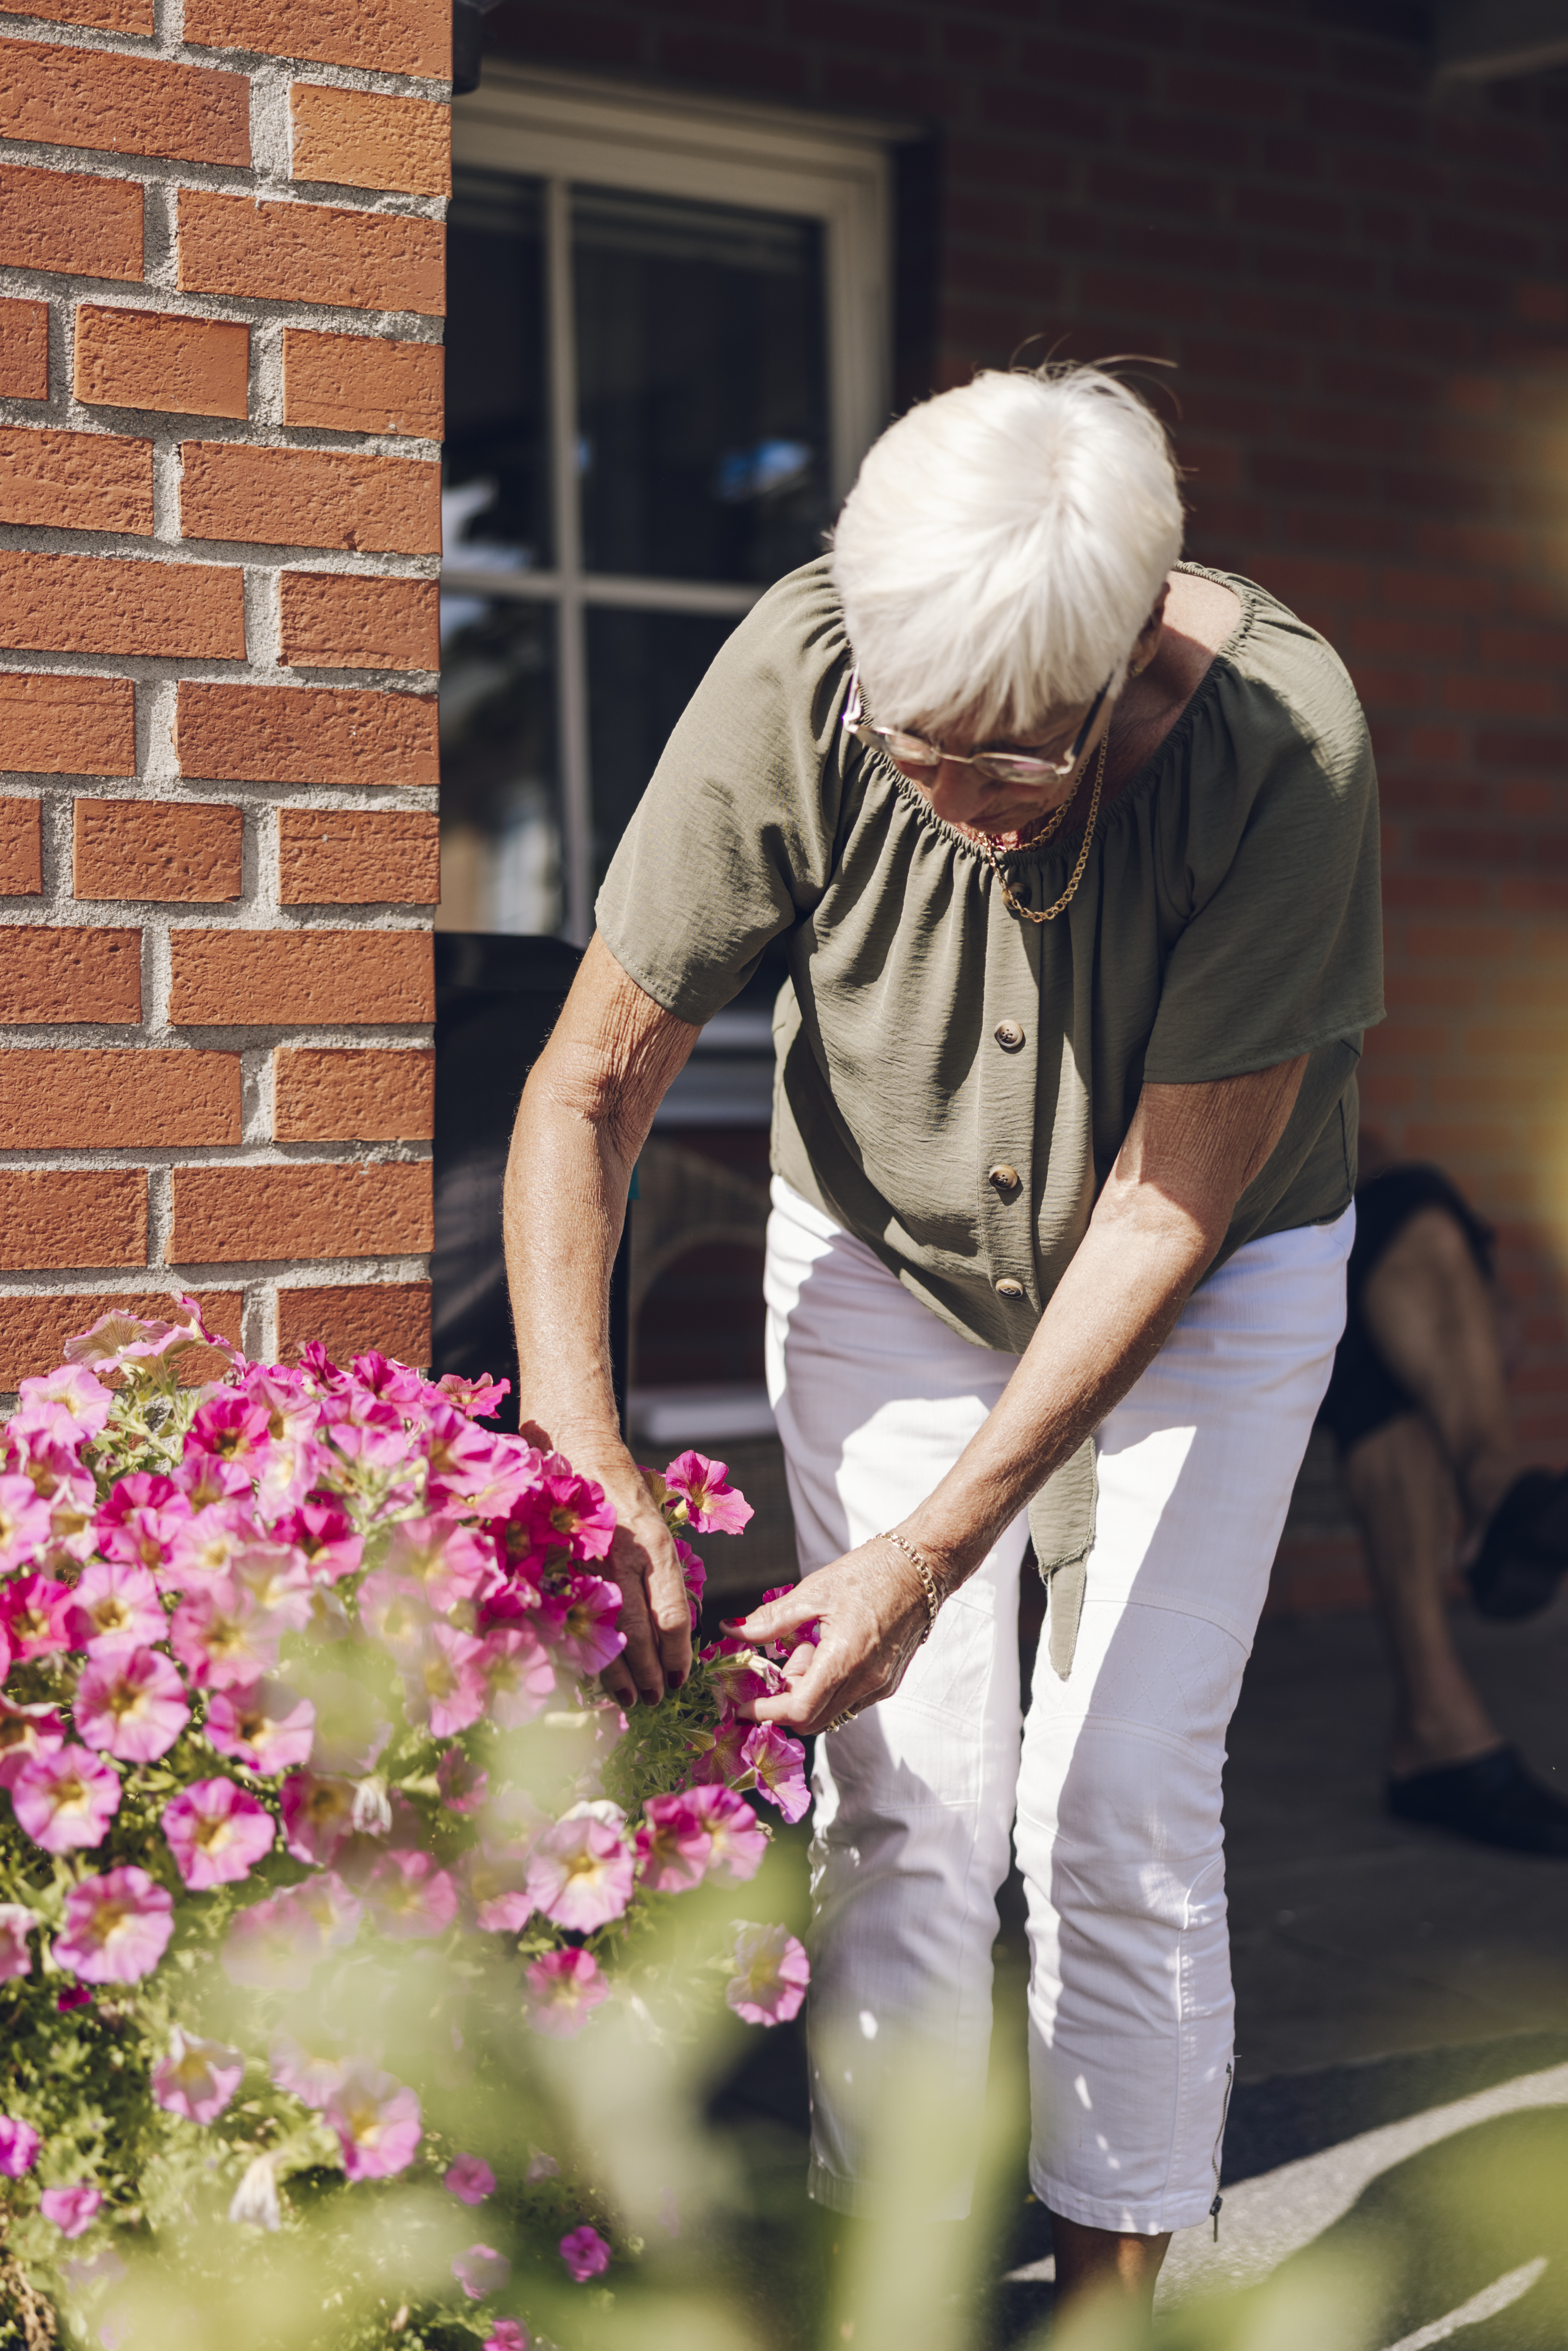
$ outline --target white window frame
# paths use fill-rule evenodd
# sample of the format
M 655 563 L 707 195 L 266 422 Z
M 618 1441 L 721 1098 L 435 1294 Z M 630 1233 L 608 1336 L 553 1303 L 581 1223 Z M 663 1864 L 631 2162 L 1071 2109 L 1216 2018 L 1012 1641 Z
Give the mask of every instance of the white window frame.
M 556 563 L 549 571 L 464 570 L 459 549 L 444 569 L 444 581 L 463 593 L 549 602 L 557 611 L 558 727 L 568 935 L 582 945 L 591 931 L 591 785 L 584 613 L 591 605 L 741 615 L 762 591 L 750 585 L 591 574 L 583 570 L 575 456 L 577 402 L 568 194 L 572 183 L 739 205 L 815 219 L 823 224 L 831 437 L 830 478 L 834 507 L 848 492 L 863 453 L 889 419 L 891 325 L 890 147 L 908 128 L 683 97 L 487 61 L 482 87 L 453 106 L 454 163 L 544 182 L 545 296 L 549 353 L 549 403 Z

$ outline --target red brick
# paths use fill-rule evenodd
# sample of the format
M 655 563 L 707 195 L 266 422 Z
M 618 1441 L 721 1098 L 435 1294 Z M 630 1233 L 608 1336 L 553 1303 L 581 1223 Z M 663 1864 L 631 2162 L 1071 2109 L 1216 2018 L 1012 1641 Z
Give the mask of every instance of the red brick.
M 274 1053 L 275 1135 L 278 1141 L 429 1141 L 434 1132 L 434 1055 L 427 1050 L 329 1049 L 288 1049 Z
M 313 809 L 282 810 L 279 819 L 280 901 L 285 904 L 435 904 L 440 900 L 439 819 L 416 810 L 382 813 Z
M 248 413 L 249 328 L 238 322 L 209 320 L 131 308 L 105 308 L 82 304 L 76 313 L 74 385 L 76 397 L 86 403 L 243 419 Z
M 129 777 L 135 771 L 134 687 L 130 680 L 54 674 L 0 673 L 0 756 L 15 772 Z M 4 572 L 0 572 L 0 598 L 3 601 Z
M 444 349 L 438 344 L 396 341 L 371 336 L 334 335 L 286 327 L 284 333 L 284 418 L 285 423 L 343 431 L 440 438 L 443 431 Z
M 184 38 L 193 46 L 235 49 L 437 79 L 449 78 L 451 68 L 450 0 L 186 0 Z
M 440 470 L 434 464 L 351 452 L 255 448 L 231 443 L 182 444 L 181 529 L 186 538 L 413 554 L 440 552 Z
M 301 1288 L 280 1287 L 277 1292 L 277 1348 L 280 1360 L 292 1364 L 309 1344 L 320 1343 L 331 1361 L 347 1366 L 356 1355 L 372 1351 L 423 1370 L 431 1363 L 431 1291 L 428 1284 L 366 1284 Z
M 154 32 L 154 0 L 27 0 L 22 12 L 30 16 L 93 29 L 147 37 Z
M 147 1254 L 147 1178 L 144 1170 L 89 1168 L 68 1171 L 0 1170 L 0 1270 L 37 1270 L 55 1268 L 145 1265 Z
M 41 400 L 48 397 L 48 304 L 43 301 L 0 300 L 0 396 Z
M 430 696 L 318 688 L 285 689 L 181 683 L 178 689 L 176 742 L 182 775 L 214 780 L 366 786 L 434 786 L 438 780 L 435 699 Z
M 350 575 L 298 571 L 280 575 L 281 659 L 286 665 L 434 671 L 439 668 L 439 587 L 434 580 L 361 578 Z
M 221 903 L 240 896 L 244 820 L 242 810 L 229 805 L 134 800 L 96 800 L 79 796 L 74 802 L 73 895 L 79 900 L 134 900 L 188 903 Z
M 451 114 L 445 104 L 295 81 L 291 87 L 292 176 L 298 180 L 442 197 L 451 192 Z
M 147 1321 L 166 1320 L 174 1302 L 174 1291 L 163 1293 L 141 1291 L 79 1294 L 23 1293 L 0 1300 L 0 1388 L 14 1391 L 24 1378 L 46 1374 L 62 1363 L 67 1340 L 86 1331 L 108 1312 L 131 1312 Z M 238 1343 L 242 1333 L 243 1293 L 237 1290 L 195 1292 L 206 1326 Z M 218 1376 L 227 1368 L 226 1361 L 215 1350 L 184 1346 L 176 1352 L 181 1384 L 192 1386 Z
M 152 442 L 119 435 L 23 428 L 0 428 L 0 522 L 149 535 L 153 528 Z
M 424 1024 L 434 1019 L 434 948 L 429 932 L 366 930 L 275 932 L 177 929 L 171 934 L 172 974 L 169 1017 L 175 1025 L 215 1027 L 243 1025 L 318 1026 Z
M 105 279 L 141 280 L 143 275 L 142 189 L 139 184 L 91 176 L 0 164 L 0 264 Z
M 34 651 L 63 651 L 108 655 L 156 655 L 167 658 L 243 659 L 246 653 L 243 572 L 233 567 L 0 551 L 0 646 Z M 89 768 L 80 772 L 121 772 Z
M 168 1253 L 172 1263 L 188 1264 L 392 1255 L 427 1250 L 433 1240 L 431 1163 L 346 1163 L 178 1167 L 172 1174 L 173 1221 Z
M 119 1148 L 238 1144 L 241 1141 L 241 1061 L 238 1053 L 128 1049 L 103 1050 L 0 1050 L 0 1128 L 10 1149 Z M 65 1173 L 57 1179 L 64 1188 L 75 1179 Z
M 444 303 L 444 228 L 439 221 L 286 202 L 257 202 L 246 195 L 182 189 L 178 200 L 178 280 L 181 289 L 382 311 L 441 316 Z
M 0 898 L 37 894 L 42 888 L 40 802 L 37 798 L 0 798 Z
M 136 929 L 78 928 L 21 925 L 0 929 L 0 1025 L 74 1022 L 136 1023 L 141 1019 L 141 932 Z
M 0 136 L 16 140 L 196 162 L 246 166 L 250 162 L 248 78 L 243 75 L 120 53 L 98 53 L 75 45 L 11 40 L 0 53 Z

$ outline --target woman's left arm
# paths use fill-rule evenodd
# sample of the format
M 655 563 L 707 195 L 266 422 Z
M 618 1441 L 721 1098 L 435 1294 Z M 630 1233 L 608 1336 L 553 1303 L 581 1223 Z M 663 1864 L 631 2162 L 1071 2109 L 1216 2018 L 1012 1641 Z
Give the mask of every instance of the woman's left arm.
M 1294 1106 L 1306 1063 L 1304 1057 L 1248 1075 L 1207 1083 L 1145 1085 L 1128 1134 L 1085 1235 L 1003 1395 L 979 1431 L 927 1499 L 895 1530 L 926 1559 L 944 1599 L 972 1573 L 1012 1520 L 1131 1388 L 1168 1336 L 1186 1299 L 1221 1245 L 1239 1196 L 1276 1147 Z M 898 1547 L 878 1538 L 801 1581 L 787 1597 L 757 1610 L 732 1629 L 752 1642 L 776 1641 L 811 1618 L 821 1619 L 818 1646 L 795 1651 L 789 1692 L 756 1702 L 755 1717 L 808 1733 L 895 1691 L 928 1620 L 917 1571 Z

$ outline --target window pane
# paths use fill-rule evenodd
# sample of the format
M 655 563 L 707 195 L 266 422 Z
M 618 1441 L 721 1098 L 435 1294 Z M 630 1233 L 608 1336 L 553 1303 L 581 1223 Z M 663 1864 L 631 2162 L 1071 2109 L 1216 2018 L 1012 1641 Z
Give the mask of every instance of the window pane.
M 821 225 L 812 221 L 640 194 L 574 189 L 572 213 L 584 559 L 590 571 L 766 583 L 817 554 L 828 521 L 828 424 Z
M 595 608 L 587 613 L 595 885 L 601 878 L 675 723 L 722 643 L 737 623 L 734 617 Z
M 469 170 L 457 172 L 449 219 L 444 528 L 446 559 L 470 568 L 477 562 L 508 569 L 547 567 L 552 561 L 545 330 L 542 190 L 538 183 Z
M 451 930 L 556 934 L 562 925 L 561 831 L 556 742 L 555 617 L 553 607 L 448 592 L 441 598 L 443 666 L 440 702 L 442 900 L 435 926 Z

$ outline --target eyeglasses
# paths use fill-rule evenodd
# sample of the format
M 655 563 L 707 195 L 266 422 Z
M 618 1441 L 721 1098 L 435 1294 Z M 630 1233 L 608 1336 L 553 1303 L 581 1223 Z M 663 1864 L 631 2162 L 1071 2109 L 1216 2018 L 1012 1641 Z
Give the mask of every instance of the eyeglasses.
M 1077 766 L 1110 688 L 1110 680 L 1097 693 L 1064 760 L 1051 760 L 1034 755 L 984 751 L 972 755 L 958 755 L 916 735 L 874 724 L 867 717 L 857 670 L 852 674 L 849 696 L 841 719 L 842 727 L 869 747 L 883 749 L 899 764 L 929 769 L 946 762 L 972 767 L 988 778 L 1004 784 L 1030 785 L 1069 777 Z

